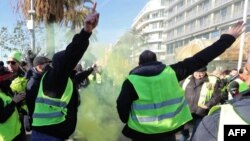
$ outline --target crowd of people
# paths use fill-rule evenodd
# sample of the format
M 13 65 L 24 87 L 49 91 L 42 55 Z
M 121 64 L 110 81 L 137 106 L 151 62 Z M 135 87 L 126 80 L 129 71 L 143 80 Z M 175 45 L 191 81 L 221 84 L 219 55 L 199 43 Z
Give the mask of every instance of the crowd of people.
M 140 54 L 138 66 L 132 69 L 121 87 L 120 93 L 117 99 L 117 111 L 120 119 L 125 125 L 121 133 L 133 141 L 176 141 L 176 135 L 180 133 L 179 141 L 198 141 L 205 140 L 210 141 L 223 140 L 223 124 L 249 124 L 250 116 L 248 111 L 250 104 L 250 76 L 250 56 L 244 67 L 239 71 L 236 69 L 229 70 L 219 73 L 215 71 L 210 73 L 207 70 L 207 65 L 218 56 L 231 46 L 234 42 L 241 34 L 245 26 L 244 22 L 238 22 L 215 42 L 210 46 L 204 49 L 193 56 L 177 63 L 169 65 L 166 65 L 158 61 L 155 53 L 149 50 L 145 50 Z M 29 58 L 28 64 L 22 61 L 23 55 L 18 51 L 14 51 L 8 55 L 7 62 L 0 62 L 0 140 L 7 141 L 26 141 L 26 131 L 32 131 L 31 140 L 36 141 L 62 141 L 68 139 L 75 130 L 77 119 L 77 110 L 80 103 L 78 90 L 82 87 L 85 88 L 88 84 L 88 76 L 91 78 L 96 77 L 97 83 L 100 84 L 101 80 L 99 75 L 91 76 L 96 67 L 96 63 L 84 71 L 79 62 L 87 49 L 89 44 L 89 38 L 93 30 L 98 25 L 99 15 L 96 11 L 96 2 L 91 12 L 86 18 L 84 27 L 80 32 L 74 36 L 71 43 L 67 46 L 65 50 L 55 53 L 52 59 L 42 56 L 37 56 Z M 33 56 L 30 51 L 29 55 Z

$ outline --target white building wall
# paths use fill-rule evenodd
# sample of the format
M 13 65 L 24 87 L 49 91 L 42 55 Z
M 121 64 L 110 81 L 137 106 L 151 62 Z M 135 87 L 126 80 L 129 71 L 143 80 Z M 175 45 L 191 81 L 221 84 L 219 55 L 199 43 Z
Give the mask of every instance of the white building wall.
M 174 63 L 174 58 L 175 48 L 181 47 L 186 44 L 190 41 L 197 38 L 205 38 L 209 39 L 213 38 L 217 38 L 232 25 L 235 21 L 242 19 L 242 16 L 244 4 L 244 0 L 150 0 L 134 20 L 132 27 L 135 30 L 140 33 L 140 34 L 144 39 L 143 43 L 139 44 L 139 46 L 131 48 L 135 53 L 133 54 L 140 54 L 143 50 L 148 49 L 152 50 L 156 52 L 160 61 L 164 61 L 166 63 Z M 250 0 L 249 1 L 248 20 L 250 16 Z M 139 57 L 134 55 L 130 57 L 138 58 Z

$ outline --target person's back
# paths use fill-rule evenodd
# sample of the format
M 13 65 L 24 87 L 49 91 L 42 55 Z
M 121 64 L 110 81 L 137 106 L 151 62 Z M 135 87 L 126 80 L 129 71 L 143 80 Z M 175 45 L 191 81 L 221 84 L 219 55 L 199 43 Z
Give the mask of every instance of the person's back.
M 70 135 L 74 132 L 76 125 L 77 119 L 78 97 L 78 91 L 73 81 L 74 77 L 72 74 L 73 70 L 79 61 L 81 59 L 89 44 L 89 38 L 93 30 L 96 26 L 98 22 L 99 14 L 95 12 L 96 5 L 95 3 L 91 13 L 87 16 L 84 27 L 79 34 L 76 34 L 73 38 L 72 42 L 67 46 L 65 50 L 58 52 L 53 56 L 52 61 L 52 65 L 53 67 L 46 71 L 43 76 L 41 80 L 36 100 L 34 112 L 32 118 L 33 118 L 32 127 L 32 140 L 40 141 L 47 140 L 56 140 L 60 141 L 63 140 L 68 139 Z
M 157 141 L 162 139 L 171 141 L 175 141 L 175 136 L 174 132 L 179 128 L 185 123 L 191 119 L 191 115 L 188 107 L 185 103 L 185 99 L 183 96 L 183 92 L 181 88 L 178 84 L 178 81 L 172 68 L 161 63 L 156 60 L 156 56 L 153 52 L 146 50 L 140 55 L 140 59 L 139 66 L 133 69 L 125 82 L 123 86 L 127 87 L 127 90 L 123 88 L 124 91 L 121 91 L 122 94 L 125 91 L 129 91 L 136 101 L 132 102 L 131 116 L 127 119 L 123 119 L 121 110 L 119 108 L 123 100 L 120 96 L 117 101 L 118 103 L 118 110 L 122 121 L 124 122 L 128 119 L 128 125 L 124 128 L 123 132 L 125 135 L 130 137 L 134 140 L 153 140 Z M 131 130 L 138 135 L 130 135 Z M 151 134 L 151 136 L 147 136 L 147 134 Z M 172 94 L 171 91 L 176 91 Z M 168 111 L 167 109 L 171 107 Z M 132 86 L 132 88 L 128 88 Z M 133 89 L 135 90 L 128 90 Z
M 139 65 L 131 71 L 130 75 L 136 75 L 135 78 L 130 78 L 125 80 L 122 86 L 121 91 L 117 99 L 117 110 L 121 120 L 125 125 L 122 132 L 126 136 L 130 138 L 134 141 L 138 140 L 149 141 L 175 141 L 175 134 L 179 127 L 183 125 L 191 119 L 190 112 L 186 112 L 186 101 L 182 105 L 183 100 L 178 99 L 180 95 L 184 95 L 182 89 L 182 94 L 178 92 L 181 88 L 179 82 L 181 81 L 197 70 L 207 65 L 208 63 L 221 54 L 230 46 L 241 33 L 241 31 L 244 26 L 243 22 L 239 22 L 225 34 L 216 42 L 193 56 L 175 64 L 170 65 L 166 67 L 165 65 L 157 61 L 156 54 L 150 51 L 143 51 L 139 58 Z M 156 82 L 151 80 L 155 78 L 159 80 L 162 79 L 161 84 L 155 84 L 149 82 Z M 180 121 L 179 123 L 166 121 L 176 121 L 179 115 L 185 115 Z M 147 82 L 136 81 L 138 78 L 141 78 Z M 157 94 L 163 96 L 158 99 L 158 97 L 153 97 Z M 164 74 L 166 70 L 167 77 L 163 79 Z M 142 89 L 150 89 L 151 91 L 147 92 Z M 148 126 L 149 127 L 145 132 L 143 128 Z M 144 83 L 148 82 L 148 85 L 140 85 Z M 175 106 L 180 104 L 182 106 L 178 108 Z M 150 126 L 154 129 L 158 130 L 150 130 Z M 150 80 L 144 79 L 146 76 Z M 149 92 L 153 95 L 148 96 Z M 152 102 L 154 98 L 156 103 Z M 162 85 L 166 82 L 166 86 Z M 146 88 L 141 86 L 149 86 Z M 141 57 L 145 55 L 148 57 Z M 145 97 L 147 95 L 150 99 Z M 165 124 L 164 128 L 161 127 Z M 171 104 L 179 103 L 175 105 Z M 157 128 L 158 124 L 160 128 Z M 144 101 L 143 98 L 146 98 Z

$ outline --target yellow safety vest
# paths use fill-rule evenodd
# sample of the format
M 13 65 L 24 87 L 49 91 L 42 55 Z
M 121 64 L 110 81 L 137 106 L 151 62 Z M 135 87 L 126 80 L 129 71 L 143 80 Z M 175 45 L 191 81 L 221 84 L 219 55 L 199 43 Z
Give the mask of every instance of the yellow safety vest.
M 206 104 L 206 102 L 208 102 L 211 98 L 214 91 L 214 87 L 218 79 L 217 77 L 213 76 L 208 76 L 208 80 L 210 81 L 204 83 L 202 86 L 199 99 L 198 102 L 198 106 L 201 106 Z M 190 81 L 190 77 L 189 77 L 186 79 L 185 80 L 182 86 L 183 90 L 185 90 Z
M 156 76 L 151 76 L 149 77 L 132 74 L 128 76 L 128 79 L 133 85 L 139 98 L 139 99 L 133 102 L 131 109 L 128 125 L 131 129 L 147 134 L 151 134 L 162 133 L 172 131 L 178 128 L 186 123 L 192 119 L 191 113 L 184 96 L 184 92 L 181 88 L 178 81 L 175 73 L 171 67 L 166 67 L 164 71 L 160 74 Z
M 67 106 L 72 96 L 73 90 L 73 83 L 71 79 L 69 78 L 65 89 L 63 94 L 61 98 L 52 98 L 48 96 L 45 95 L 43 91 L 43 79 L 45 75 L 45 73 L 41 80 L 37 98 L 36 97 L 35 107 L 33 115 L 32 114 L 33 120 L 32 125 L 34 126 L 38 126 L 51 125 L 60 123 L 64 121 L 67 114 Z
M 19 119 L 19 115 L 16 107 L 15 110 L 9 118 L 4 123 L 0 123 L 0 141 L 12 141 L 16 136 L 20 134 L 21 130 L 21 123 Z M 6 95 L 2 92 L 0 90 L 0 97 L 3 101 L 4 102 L 4 106 L 5 106 L 11 103 L 12 101 L 11 97 L 10 97 Z
M 223 104 L 225 105 L 220 105 L 212 107 L 211 110 L 210 110 L 208 115 L 210 115 L 219 109 L 221 109 L 220 114 L 219 126 L 218 130 L 217 141 L 224 141 L 224 125 L 247 125 L 248 123 L 243 120 L 237 113 L 234 109 L 232 105 L 230 104 Z

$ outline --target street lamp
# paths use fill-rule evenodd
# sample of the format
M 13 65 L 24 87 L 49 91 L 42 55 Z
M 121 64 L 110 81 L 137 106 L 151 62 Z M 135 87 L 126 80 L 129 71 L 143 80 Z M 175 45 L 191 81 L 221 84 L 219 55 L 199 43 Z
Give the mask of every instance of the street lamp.
M 31 42 L 31 48 L 34 53 L 35 49 L 35 38 L 34 23 L 34 18 L 35 14 L 34 5 L 34 0 L 31 0 L 30 3 L 30 10 L 28 12 L 30 16 L 30 20 L 27 21 L 27 27 L 31 33 L 31 39 L 32 37 Z

